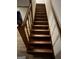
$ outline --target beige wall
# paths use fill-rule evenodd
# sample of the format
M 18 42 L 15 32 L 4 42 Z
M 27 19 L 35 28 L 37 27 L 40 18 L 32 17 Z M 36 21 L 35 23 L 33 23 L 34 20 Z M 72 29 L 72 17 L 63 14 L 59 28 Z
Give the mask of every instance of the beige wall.
M 27 9 L 29 8 L 21 7 L 17 7 L 17 11 L 20 11 L 22 18 L 23 21 L 27 12 Z
M 29 0 L 17 0 L 17 6 L 29 6 Z
M 36 0 L 36 3 L 45 3 L 45 1 L 43 0 Z
M 35 12 L 36 4 L 36 0 L 32 0 L 32 8 L 33 14 L 33 18 L 34 20 Z
M 52 6 L 53 6 L 57 17 L 61 28 L 61 0 L 51 0 Z
M 26 48 L 24 43 L 17 29 L 17 55 L 25 55 L 26 53 Z
M 56 22 L 55 21 L 55 20 L 52 10 L 51 6 L 52 8 L 51 4 L 51 1 L 53 2 L 53 0 L 50 0 L 52 1 L 48 0 L 45 0 L 46 8 L 48 19 L 50 31 L 51 37 L 52 38 L 52 42 L 54 50 L 54 51 L 56 57 L 61 50 L 61 42 L 59 33 Z M 60 12 L 61 13 L 59 10 L 55 10 L 56 14 L 59 15 L 58 18 L 60 19 L 61 14 L 60 16 Z M 57 5 L 52 6 L 56 9 L 59 9 L 61 7 Z M 56 4 L 54 3 L 58 4 L 56 2 L 53 3 Z M 56 1 L 59 2 L 57 0 Z M 53 4 L 52 3 L 52 5 L 53 5 Z M 59 57 L 59 59 L 60 59 L 60 58 Z M 60 20 L 59 20 L 59 21 L 60 21 Z

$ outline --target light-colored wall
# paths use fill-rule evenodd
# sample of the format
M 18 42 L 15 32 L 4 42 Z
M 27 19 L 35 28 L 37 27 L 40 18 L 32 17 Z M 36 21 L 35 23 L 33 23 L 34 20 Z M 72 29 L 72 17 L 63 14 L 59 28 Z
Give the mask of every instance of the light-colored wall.
M 17 6 L 29 6 L 29 0 L 17 0 Z
M 25 55 L 26 53 L 26 48 L 24 43 L 17 29 L 17 55 Z
M 32 0 L 32 6 L 33 16 L 33 20 L 35 16 L 35 12 L 36 4 L 36 0 Z
M 53 2 L 53 0 L 44 0 L 46 5 L 46 11 L 47 11 L 48 21 L 49 22 L 50 34 L 51 34 L 52 44 L 53 44 L 54 52 L 55 53 L 55 56 L 57 58 L 58 53 L 61 51 L 61 40 L 60 40 L 60 35 L 59 34 L 58 28 L 54 18 L 55 19 L 53 14 L 52 8 L 51 8 L 52 6 L 51 6 L 51 1 Z M 60 9 L 60 6 L 56 5 L 53 6 L 55 9 L 58 9 L 58 10 L 55 10 L 56 14 L 59 15 L 58 18 L 61 16 L 60 14 L 61 12 L 59 10 Z M 56 0 L 56 1 L 54 0 L 55 1 L 54 4 L 56 3 L 57 4 L 58 1 Z M 60 53 L 59 55 L 61 55 Z M 56 1 L 57 1 L 57 2 Z M 52 5 L 53 5 L 53 4 Z M 59 20 L 60 21 L 60 20 Z M 59 59 L 60 59 L 60 58 Z
M 61 0 L 50 0 L 52 4 L 52 5 L 54 8 L 56 15 L 58 19 L 59 25 L 61 28 Z
M 36 3 L 43 3 L 44 5 L 45 1 L 43 0 L 36 0 Z
M 58 36 L 53 48 L 54 48 L 55 55 L 57 55 L 61 50 L 61 40 L 59 34 Z
M 27 12 L 27 9 L 29 8 L 21 7 L 17 7 L 17 11 L 20 11 L 22 18 L 23 21 Z

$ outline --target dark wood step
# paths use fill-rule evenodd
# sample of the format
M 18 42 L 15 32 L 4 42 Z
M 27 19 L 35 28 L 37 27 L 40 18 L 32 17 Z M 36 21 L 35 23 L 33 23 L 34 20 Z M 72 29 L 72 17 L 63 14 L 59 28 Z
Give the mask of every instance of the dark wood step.
M 46 11 L 46 9 L 44 8 L 40 9 L 42 8 L 36 8 L 36 11 Z
M 47 30 L 41 29 L 43 30 L 37 29 L 32 29 L 32 34 L 48 34 L 49 36 L 49 30 Z
M 40 16 L 46 16 L 46 13 L 35 13 L 35 15 Z
M 46 15 L 45 17 L 43 16 L 35 16 L 35 18 L 43 18 L 47 19 Z
M 30 37 L 31 40 L 35 40 L 42 41 L 40 40 L 49 41 L 51 40 L 51 37 L 49 36 L 45 36 L 39 37 L 41 36 L 34 36 L 34 35 Z
M 48 25 L 48 21 L 34 21 L 34 25 Z
M 46 15 L 46 12 L 35 12 L 35 15 Z
M 38 15 L 36 15 L 34 16 L 41 17 L 39 16 L 47 17 L 46 13 L 45 15 L 36 14 Z
M 47 19 L 47 16 L 45 15 L 37 14 L 36 16 L 35 14 L 35 19 L 39 19 L 37 18 L 43 19 Z
M 44 8 L 36 8 L 35 12 L 36 11 L 44 11 L 45 13 L 46 9 Z
M 35 40 L 47 40 L 45 41 L 49 40 L 47 41 L 51 40 L 51 39 L 50 35 L 31 35 L 31 38 Z
M 36 6 L 36 9 L 42 8 L 45 9 L 45 6 Z
M 38 48 L 41 49 L 39 48 L 48 49 L 52 49 L 52 45 L 50 44 L 37 44 L 34 43 L 30 44 L 30 47 L 33 48 Z
M 41 16 L 35 16 L 35 19 L 38 21 L 47 21 L 47 17 Z M 39 18 L 40 18 L 40 19 L 39 20 Z
M 41 12 L 41 13 L 45 12 L 46 14 L 46 9 L 45 11 L 43 10 L 36 10 L 36 12 Z
M 46 14 L 46 12 L 35 12 L 37 13 Z
M 46 9 L 45 8 L 41 9 L 39 8 L 37 9 L 36 7 L 36 11 L 46 11 Z
M 37 48 L 41 49 L 39 48 L 48 49 L 52 49 L 52 47 L 51 43 L 40 43 L 42 42 L 38 43 L 32 42 L 29 44 L 31 47 L 32 48 Z
M 48 21 L 47 18 L 35 18 L 35 21 Z
M 39 17 L 42 16 L 47 17 L 46 14 L 38 14 L 34 15 Z
M 38 42 L 43 41 L 51 41 L 51 37 L 45 37 L 47 38 L 41 37 L 32 37 L 31 35 L 30 40 L 31 41 L 40 41 Z
M 39 22 L 39 20 L 43 20 L 47 21 L 47 18 L 43 18 L 38 17 L 34 18 L 37 19 Z
M 32 40 L 31 39 L 30 44 L 42 44 L 40 45 L 45 44 L 51 44 L 51 41 L 45 41 L 41 40 L 41 41 L 36 40 Z
M 47 18 L 43 17 L 45 18 L 41 17 L 43 18 L 38 17 L 40 18 L 36 17 L 35 20 L 36 21 L 48 21 Z
M 50 37 L 50 35 L 42 35 L 44 34 L 40 35 L 34 34 L 31 36 L 36 37 Z
M 47 49 L 37 48 L 33 48 L 29 50 L 28 49 L 28 53 L 34 53 L 32 54 L 37 53 L 52 53 L 52 49 Z
M 37 8 L 45 7 L 45 5 L 36 5 Z
M 45 5 L 38 5 L 36 4 L 37 9 L 38 8 L 41 7 L 45 7 Z
M 36 4 L 36 6 L 45 6 L 45 4 Z
M 36 29 L 49 29 L 49 26 L 47 25 L 33 25 L 33 27 L 31 28 Z

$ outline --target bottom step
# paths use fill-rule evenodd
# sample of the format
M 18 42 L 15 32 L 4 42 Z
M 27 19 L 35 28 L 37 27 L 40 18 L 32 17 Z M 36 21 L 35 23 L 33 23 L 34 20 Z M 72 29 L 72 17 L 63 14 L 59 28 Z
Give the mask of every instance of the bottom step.
M 39 48 L 41 49 L 37 48 L 36 49 L 34 48 L 29 50 L 26 52 L 31 53 L 52 53 L 52 49 L 43 49 Z

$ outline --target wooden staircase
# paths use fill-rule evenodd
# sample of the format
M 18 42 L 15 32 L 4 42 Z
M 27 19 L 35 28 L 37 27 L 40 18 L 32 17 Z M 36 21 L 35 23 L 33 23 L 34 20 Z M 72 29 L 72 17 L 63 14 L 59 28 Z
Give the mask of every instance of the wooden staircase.
M 48 23 L 46 11 L 45 4 L 36 4 L 36 10 L 35 15 L 35 19 L 32 26 L 31 34 L 29 42 L 29 49 L 28 47 L 27 51 L 29 54 L 38 55 L 45 56 L 43 55 L 48 56 L 52 56 L 48 59 L 54 59 L 53 47 L 51 41 L 51 36 L 50 35 Z

